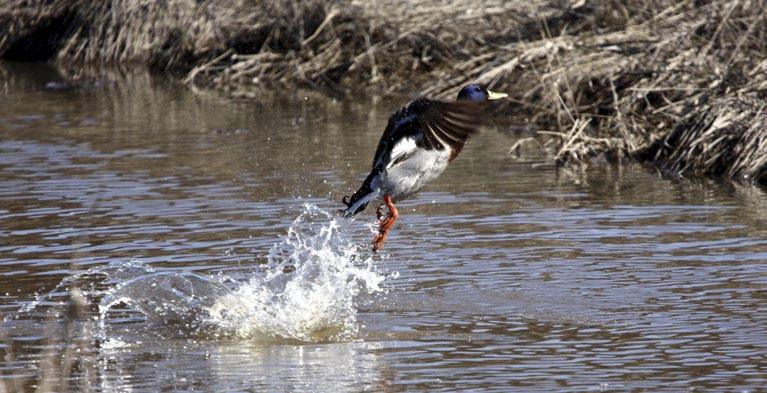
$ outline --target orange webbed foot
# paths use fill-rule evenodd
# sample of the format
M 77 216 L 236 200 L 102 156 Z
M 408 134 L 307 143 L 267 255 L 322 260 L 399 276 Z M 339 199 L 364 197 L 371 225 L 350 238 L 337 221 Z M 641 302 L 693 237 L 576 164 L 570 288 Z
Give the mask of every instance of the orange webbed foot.
M 394 224 L 398 217 L 398 212 L 394 204 L 393 204 L 391 196 L 385 194 L 384 199 L 385 204 L 389 210 L 387 217 L 380 222 L 379 232 L 373 241 L 373 252 L 377 252 L 378 250 L 382 249 L 389 231 Z M 379 221 L 381 219 L 380 206 L 377 212 L 377 214 Z

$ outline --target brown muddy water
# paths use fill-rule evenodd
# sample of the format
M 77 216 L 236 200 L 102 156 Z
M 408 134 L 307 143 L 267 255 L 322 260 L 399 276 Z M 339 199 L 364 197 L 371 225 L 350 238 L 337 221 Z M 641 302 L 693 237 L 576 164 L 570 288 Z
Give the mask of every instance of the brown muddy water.
M 1 382 L 4 390 L 149 391 L 620 391 L 760 391 L 767 382 L 767 196 L 758 189 L 716 183 L 669 180 L 642 166 L 596 165 L 584 173 L 558 170 L 541 154 L 513 157 L 506 152 L 518 136 L 488 130 L 472 141 L 443 177 L 400 206 L 401 215 L 381 256 L 369 253 L 374 217 L 370 210 L 353 221 L 336 218 L 339 200 L 362 181 L 387 118 L 398 102 L 368 99 L 337 101 L 298 91 L 241 103 L 203 92 L 194 93 L 163 78 L 137 74 L 63 90 L 47 83 L 61 79 L 53 70 L 41 66 L 6 64 L 0 70 L 0 242 Z M 82 308 L 71 306 L 71 288 L 82 293 Z

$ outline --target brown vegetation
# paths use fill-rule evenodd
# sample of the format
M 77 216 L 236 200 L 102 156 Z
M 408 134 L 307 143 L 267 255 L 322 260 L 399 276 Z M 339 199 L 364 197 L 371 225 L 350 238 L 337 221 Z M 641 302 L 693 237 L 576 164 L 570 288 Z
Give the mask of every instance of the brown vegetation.
M 0 5 L 0 55 L 7 59 L 36 60 L 52 59 L 60 63 L 139 63 L 163 69 L 183 70 L 186 83 L 217 87 L 238 95 L 249 95 L 266 85 L 302 86 L 336 93 L 360 86 L 379 92 L 414 93 L 446 97 L 468 81 L 480 81 L 512 94 L 505 113 L 560 142 L 554 154 L 560 162 L 584 162 L 595 155 L 646 159 L 673 173 L 723 176 L 767 184 L 767 114 L 764 102 L 767 95 L 767 7 L 763 1 L 735 0 L 705 1 L 638 0 L 620 1 L 565 0 L 513 1 L 426 0 L 416 3 L 394 0 L 367 2 L 347 0 L 240 0 L 144 2 L 133 0 L 94 2 L 82 0 L 58 1 L 31 0 Z

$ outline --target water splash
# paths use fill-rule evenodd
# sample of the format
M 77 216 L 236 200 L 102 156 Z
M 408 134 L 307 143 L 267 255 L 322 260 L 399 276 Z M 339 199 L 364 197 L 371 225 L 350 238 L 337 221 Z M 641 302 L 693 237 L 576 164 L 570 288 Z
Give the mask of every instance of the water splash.
M 66 277 L 51 290 L 43 294 L 37 295 L 35 299 L 23 305 L 16 314 L 7 315 L 5 320 L 16 319 L 26 314 L 44 309 L 47 314 L 55 316 L 60 315 L 61 308 L 67 305 L 70 299 L 70 291 L 74 288 L 82 289 L 85 300 L 91 303 L 104 294 L 105 289 L 117 283 L 137 277 L 151 274 L 155 272 L 154 268 L 134 259 L 134 260 L 114 262 L 107 265 L 94 267 L 82 272 L 74 273 Z
M 382 291 L 382 284 L 386 276 L 378 272 L 369 256 L 362 256 L 353 242 L 343 236 L 342 223 L 327 212 L 315 206 L 305 205 L 304 210 L 293 222 L 284 238 L 270 250 L 266 262 L 243 277 L 224 275 L 209 276 L 187 272 L 157 272 L 132 266 L 132 271 L 139 273 L 132 277 L 124 277 L 117 285 L 106 291 L 99 305 L 101 322 L 107 321 L 111 311 L 122 304 L 143 314 L 147 321 L 171 327 L 179 332 L 215 336 L 231 336 L 268 339 L 291 339 L 305 341 L 341 340 L 353 337 L 357 330 L 357 301 L 362 292 L 370 294 Z

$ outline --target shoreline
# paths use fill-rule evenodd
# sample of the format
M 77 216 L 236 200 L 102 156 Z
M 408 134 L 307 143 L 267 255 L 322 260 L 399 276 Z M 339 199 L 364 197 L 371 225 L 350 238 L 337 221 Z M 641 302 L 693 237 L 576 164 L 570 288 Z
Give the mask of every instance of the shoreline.
M 220 0 L 199 3 L 176 0 L 160 4 L 128 0 L 113 4 L 74 1 L 45 6 L 45 1 L 33 1 L 20 5 L 8 0 L 0 9 L 0 51 L 1 59 L 46 61 L 65 66 L 135 65 L 177 73 L 189 87 L 209 87 L 234 96 L 247 96 L 270 86 L 301 87 L 337 96 L 359 88 L 381 94 L 414 94 L 448 98 L 464 84 L 474 80 L 510 94 L 509 102 L 497 112 L 528 125 L 536 135 L 556 138 L 554 159 L 561 164 L 584 164 L 594 157 L 637 159 L 676 175 L 724 177 L 746 183 L 767 185 L 767 7 L 764 3 L 732 0 L 693 4 L 672 1 L 612 3 L 587 1 L 483 2 L 482 8 L 467 0 L 425 1 L 415 4 L 389 0 L 372 5 L 342 0 L 280 1 L 250 1 Z

